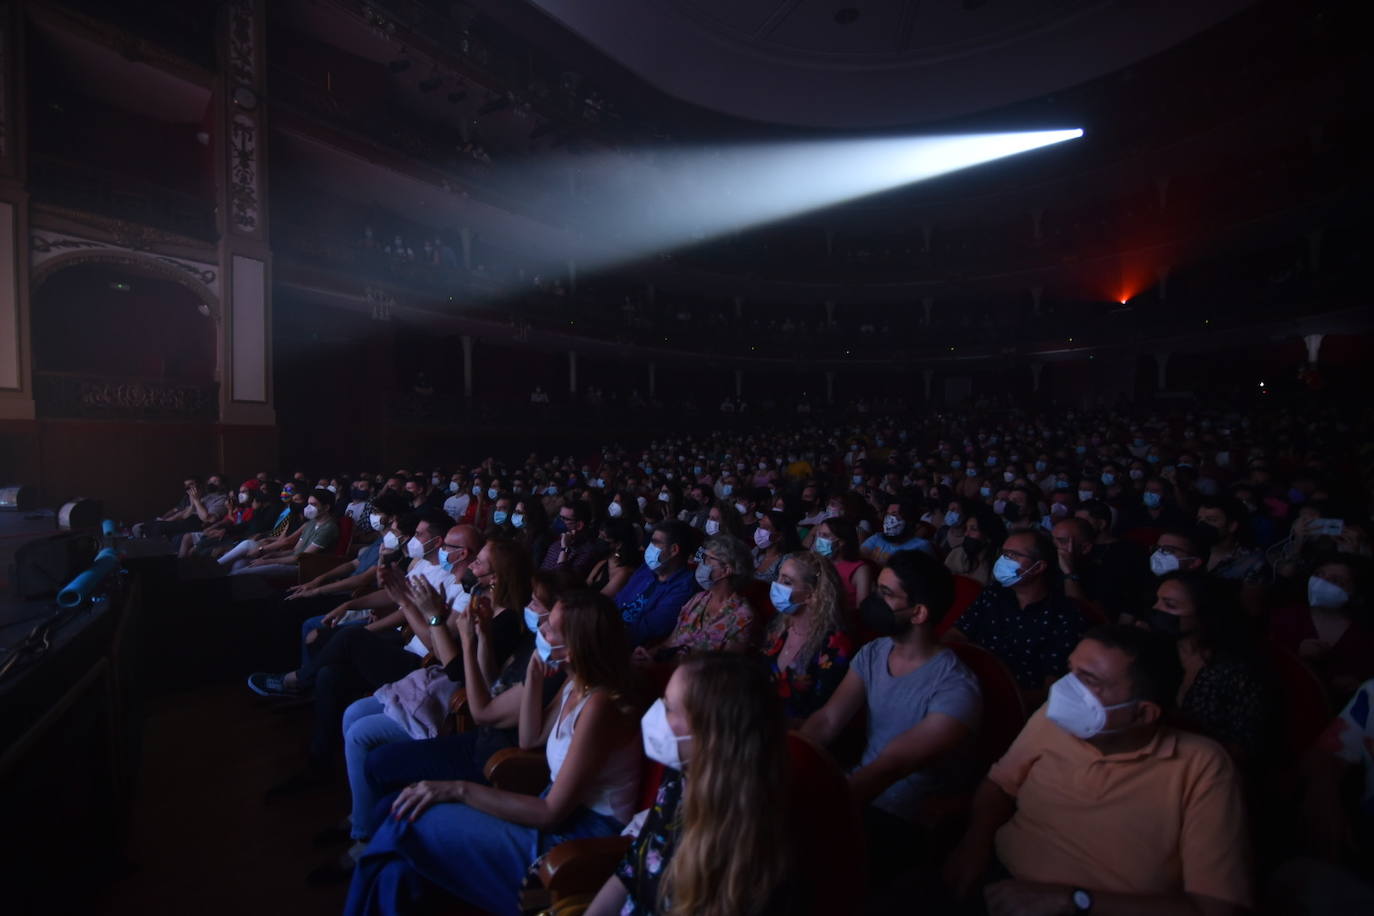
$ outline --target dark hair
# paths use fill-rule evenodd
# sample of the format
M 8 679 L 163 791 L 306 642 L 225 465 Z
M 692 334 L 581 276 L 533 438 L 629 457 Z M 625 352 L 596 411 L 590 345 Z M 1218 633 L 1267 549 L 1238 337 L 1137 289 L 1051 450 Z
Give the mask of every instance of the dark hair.
M 589 504 L 582 500 L 572 499 L 565 499 L 562 507 L 570 509 L 574 512 L 575 521 L 583 523 L 585 525 L 590 523 L 592 516 L 591 508 Z
M 1078 536 L 1085 541 L 1095 541 L 1096 537 L 1096 531 L 1090 523 L 1083 519 L 1070 515 L 1061 518 L 1054 522 L 1055 527 L 1062 524 L 1068 524 L 1073 526 L 1077 531 Z
M 1173 709 L 1183 677 L 1183 671 L 1175 641 L 1165 636 L 1136 626 L 1120 624 L 1108 624 L 1092 628 L 1083 636 L 1106 647 L 1122 651 L 1130 660 L 1129 674 L 1132 681 L 1134 698 L 1154 703 L 1166 712 Z
M 309 496 L 314 498 L 327 510 L 332 509 L 335 502 L 335 495 L 328 490 L 321 488 L 310 490 Z
M 855 522 L 843 516 L 838 516 L 829 518 L 817 523 L 816 528 L 823 524 L 841 541 L 837 551 L 837 558 L 850 562 L 860 559 L 860 554 L 859 550 L 861 541 Z
M 923 604 L 929 609 L 927 624 L 932 626 L 942 620 L 954 602 L 955 588 L 953 575 L 945 565 L 921 550 L 903 550 L 890 555 L 885 567 L 896 575 L 908 597 L 910 605 Z
M 406 513 L 409 508 L 409 502 L 394 491 L 385 490 L 375 496 L 371 501 L 371 508 L 378 513 L 389 516 L 398 516 Z
M 1012 532 L 1008 537 L 1027 535 L 1031 537 L 1033 541 L 1032 552 L 1036 561 L 1044 561 L 1047 566 L 1047 571 L 1057 569 L 1057 565 L 1053 562 L 1057 556 L 1057 550 L 1049 534 L 1043 528 L 1038 527 Z
M 454 526 L 455 522 L 448 514 L 439 509 L 433 508 L 422 508 L 415 513 L 417 525 L 422 521 L 428 523 L 432 536 L 436 535 L 441 538 Z
M 793 517 L 783 511 L 770 510 L 764 514 L 769 518 L 778 538 L 774 545 L 783 556 L 802 550 Z
M 676 520 L 666 520 L 655 525 L 653 530 L 664 534 L 670 546 L 679 546 L 681 555 L 685 558 L 689 557 L 697 545 L 697 534 L 696 530 L 684 522 Z
M 1232 657 L 1249 655 L 1252 647 L 1249 619 L 1240 603 L 1237 585 L 1198 570 L 1177 570 L 1160 577 L 1155 588 L 1169 581 L 1177 582 L 1187 592 L 1195 610 L 1198 627 L 1197 634 L 1200 647 L 1209 652 L 1225 654 Z
M 601 532 L 606 535 L 609 540 L 632 550 L 638 545 L 639 539 L 636 527 L 632 522 L 623 518 L 608 518 L 603 520 L 600 527 Z
M 1204 525 L 1196 525 L 1191 527 L 1181 527 L 1177 526 L 1166 528 L 1161 531 L 1160 536 L 1167 535 L 1187 541 L 1189 545 L 1190 555 L 1195 557 L 1206 558 L 1216 538 L 1215 529 Z
M 1101 521 L 1106 523 L 1109 529 L 1113 523 L 1111 508 L 1105 501 L 1093 499 L 1079 504 L 1076 511 L 1086 512 L 1090 518 L 1096 521 Z
M 619 610 L 609 597 L 584 588 L 565 592 L 559 599 L 563 606 L 563 639 L 568 650 L 569 662 L 584 685 L 590 688 L 605 687 L 623 708 L 625 704 L 634 702 L 631 692 L 633 677 L 630 661 L 630 645 Z

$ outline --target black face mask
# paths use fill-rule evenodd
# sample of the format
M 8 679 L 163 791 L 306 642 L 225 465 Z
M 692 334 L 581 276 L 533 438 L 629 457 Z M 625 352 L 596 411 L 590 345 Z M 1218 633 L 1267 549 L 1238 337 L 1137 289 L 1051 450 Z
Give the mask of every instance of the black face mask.
M 1146 621 L 1149 627 L 1153 631 L 1177 640 L 1186 635 L 1183 629 L 1183 617 L 1155 609 L 1151 609 L 1146 616 Z
M 700 508 L 700 503 L 698 500 L 688 497 L 683 500 L 683 506 L 685 510 L 694 512 Z
M 1022 512 L 1021 506 L 1014 502 L 1008 502 L 1004 510 L 1003 516 L 1007 522 L 1014 523 L 1020 520 Z
M 913 625 L 911 621 L 899 622 L 885 600 L 878 593 L 872 592 L 860 605 L 860 619 L 865 628 L 880 636 L 896 637 L 904 634 L 910 630 Z
M 963 542 L 964 549 L 966 554 L 971 557 L 977 556 L 981 552 L 985 545 L 982 539 L 966 536 Z
M 476 587 L 478 583 L 478 578 L 469 566 L 460 578 L 459 583 L 465 592 L 471 593 Z

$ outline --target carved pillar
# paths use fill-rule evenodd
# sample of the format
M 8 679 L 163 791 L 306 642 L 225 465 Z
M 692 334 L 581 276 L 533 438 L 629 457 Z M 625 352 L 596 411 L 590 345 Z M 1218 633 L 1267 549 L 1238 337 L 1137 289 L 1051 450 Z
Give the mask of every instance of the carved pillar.
M 28 195 L 25 188 L 26 168 L 23 140 L 26 136 L 22 93 L 16 90 L 23 84 L 24 54 L 22 3 L 0 2 L 0 420 L 10 419 L 29 420 L 35 417 L 31 367 L 29 305 Z
M 464 397 L 470 400 L 473 396 L 473 338 L 468 335 L 462 335 L 461 340 L 463 355 L 463 371 Z
M 219 20 L 220 72 L 216 86 L 215 105 L 221 129 L 215 155 L 220 237 L 220 274 L 227 279 L 221 349 L 220 386 L 221 422 L 226 425 L 273 425 L 271 263 L 268 221 L 266 90 L 265 0 L 230 0 L 222 6 Z

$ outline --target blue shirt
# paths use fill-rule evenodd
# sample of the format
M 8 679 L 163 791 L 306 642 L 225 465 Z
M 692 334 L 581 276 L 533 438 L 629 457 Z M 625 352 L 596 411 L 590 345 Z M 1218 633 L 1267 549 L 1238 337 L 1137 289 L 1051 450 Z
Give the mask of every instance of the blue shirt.
M 383 545 L 383 538 L 379 537 L 371 544 L 362 549 L 357 556 L 357 573 L 365 572 L 375 567 L 379 561 L 380 555 Z
M 682 607 L 698 588 L 690 568 L 684 567 L 665 581 L 660 581 L 655 572 L 642 564 L 616 595 L 616 604 L 622 615 L 631 645 L 635 647 L 650 645 L 666 639 L 673 631 Z

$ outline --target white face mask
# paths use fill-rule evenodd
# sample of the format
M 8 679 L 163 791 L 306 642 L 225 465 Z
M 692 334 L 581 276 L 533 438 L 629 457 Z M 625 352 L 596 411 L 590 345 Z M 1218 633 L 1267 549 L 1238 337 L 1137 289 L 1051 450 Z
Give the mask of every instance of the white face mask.
M 623 512 L 623 506 L 618 502 L 612 502 L 607 506 L 608 515 L 613 518 L 618 518 L 622 516 Z
M 1111 734 L 1121 729 L 1105 729 L 1108 712 L 1137 705 L 1135 700 L 1106 707 L 1073 673 L 1069 673 L 1054 683 L 1050 689 L 1047 707 L 1047 717 L 1075 737 L 1085 740 L 1101 734 Z
M 670 502 L 670 493 L 666 492 L 660 492 L 657 497 L 659 502 L 666 503 Z
M 313 504 L 307 504 L 303 510 L 303 515 L 306 520 L 313 520 L 319 515 L 319 507 Z
M 250 499 L 250 494 L 247 492 L 240 492 L 238 495 L 238 502 L 241 504 L 247 504 Z
M 679 737 L 673 731 L 667 719 L 664 701 L 661 697 L 649 709 L 641 719 L 641 728 L 644 750 L 647 757 L 667 767 L 679 770 L 683 767 L 679 746 L 681 742 L 692 740 L 690 736 Z
M 770 546 L 772 539 L 772 534 L 768 530 L 761 528 L 757 528 L 754 533 L 754 541 L 757 547 L 761 550 L 765 550 Z
M 1156 576 L 1163 576 L 1180 568 L 1180 561 L 1176 556 L 1157 550 L 1150 555 L 1150 566 L 1152 573 Z
M 747 515 L 747 507 L 745 504 L 737 502 L 734 506 L 737 512 L 742 516 Z
M 706 534 L 713 537 L 720 533 L 720 521 L 713 519 L 707 519 L 704 528 Z
M 393 531 L 387 530 L 383 536 L 383 548 L 389 550 L 395 551 L 399 545 L 399 536 Z
M 1345 589 L 1323 578 L 1313 575 L 1308 579 L 1308 595 L 1309 607 L 1318 608 L 1338 609 L 1343 607 L 1349 602 L 1349 594 Z
M 883 522 L 883 533 L 890 537 L 894 537 L 898 536 L 904 531 L 906 523 L 901 517 L 894 515 L 885 515 Z
M 425 553 L 424 544 L 416 537 L 412 537 L 407 544 L 407 555 L 414 559 L 422 559 Z
M 373 513 L 369 515 L 369 522 L 374 531 L 380 532 L 384 528 L 382 515 L 378 513 Z

